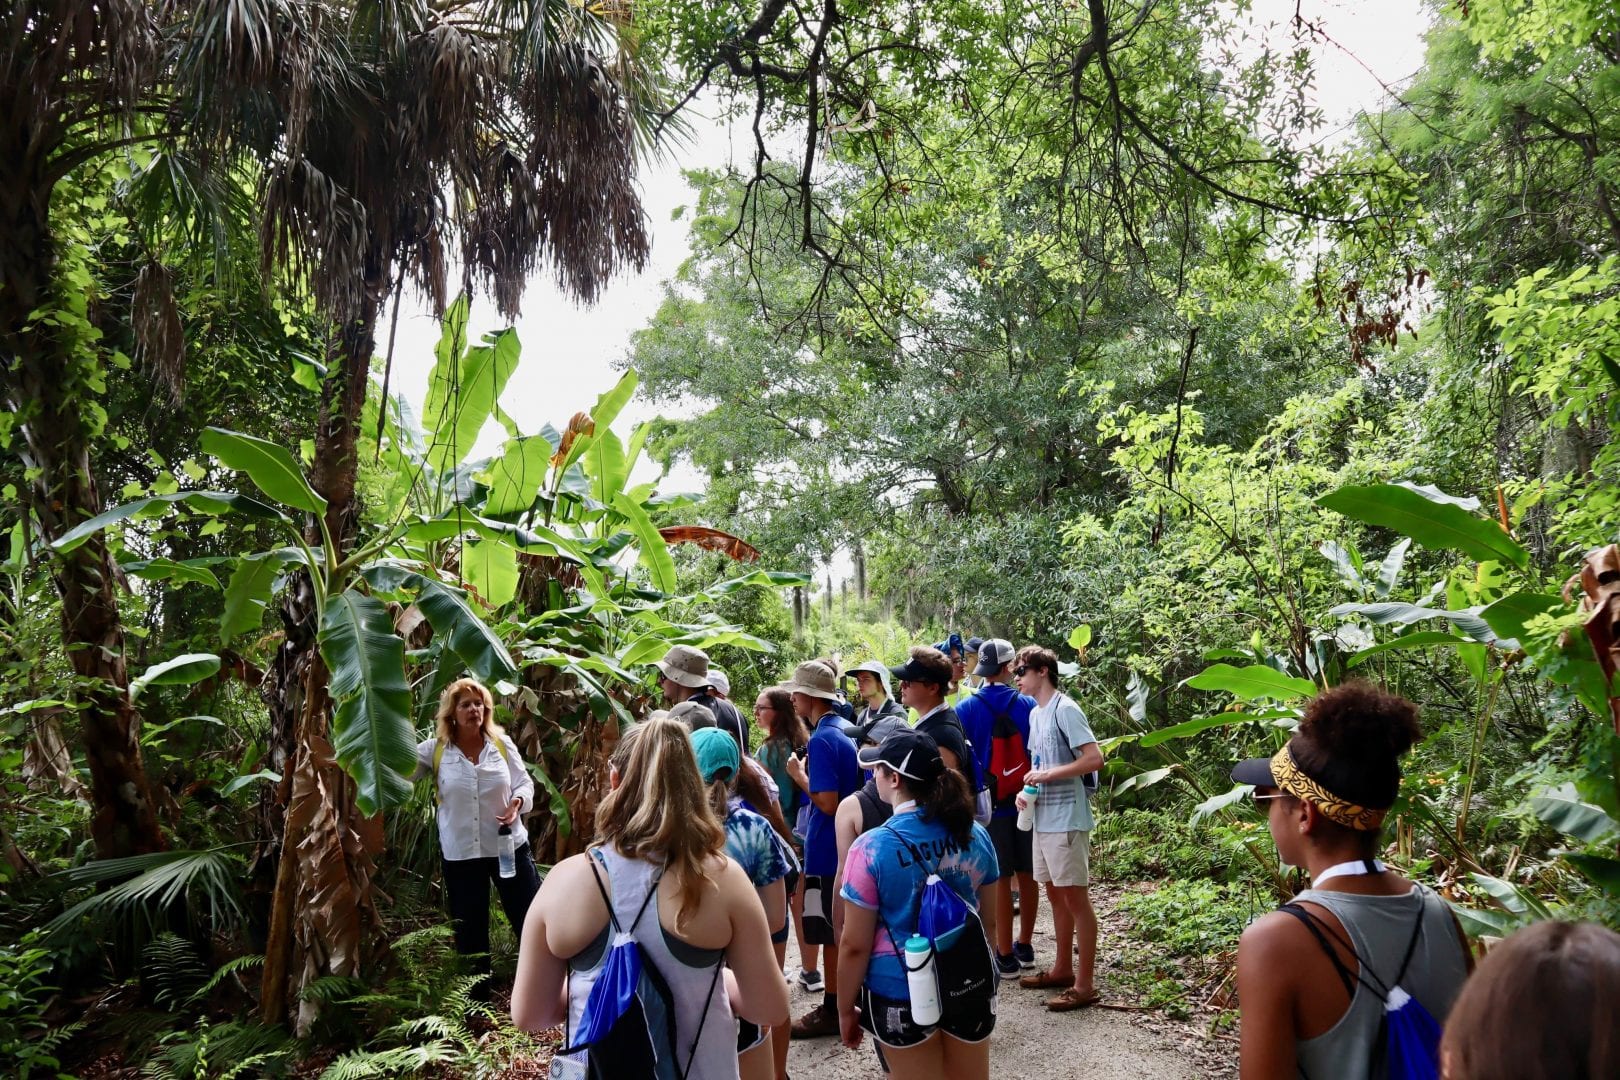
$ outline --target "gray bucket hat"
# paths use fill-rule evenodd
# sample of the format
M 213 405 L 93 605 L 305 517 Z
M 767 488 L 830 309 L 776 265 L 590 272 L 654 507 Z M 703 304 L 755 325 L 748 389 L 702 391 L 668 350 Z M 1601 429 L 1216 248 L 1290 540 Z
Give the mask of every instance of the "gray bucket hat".
M 791 693 L 802 693 L 809 696 L 831 701 L 839 700 L 836 677 L 830 668 L 818 661 L 808 661 L 798 665 L 795 669 L 793 677 L 782 687 Z
M 709 668 L 709 657 L 700 649 L 684 645 L 675 645 L 662 658 L 654 663 L 664 675 L 679 685 L 694 689 L 701 689 L 710 685 Z

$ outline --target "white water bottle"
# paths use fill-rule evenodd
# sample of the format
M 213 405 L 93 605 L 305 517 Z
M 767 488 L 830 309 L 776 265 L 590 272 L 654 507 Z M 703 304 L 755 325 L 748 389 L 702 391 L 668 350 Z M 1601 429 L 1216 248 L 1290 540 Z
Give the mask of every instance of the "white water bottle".
M 498 870 L 500 878 L 512 878 L 516 874 L 514 840 L 510 825 L 501 825 L 499 829 L 498 856 Z
M 907 975 L 911 1014 L 914 1023 L 925 1027 L 937 1024 L 942 1016 L 932 943 L 926 938 L 914 933 L 906 940 L 903 959 Z
M 1019 810 L 1016 823 L 1019 830 L 1028 832 L 1033 830 L 1034 820 L 1034 807 L 1039 794 L 1039 787 L 1027 783 L 1023 788 L 1024 804 L 1023 808 Z

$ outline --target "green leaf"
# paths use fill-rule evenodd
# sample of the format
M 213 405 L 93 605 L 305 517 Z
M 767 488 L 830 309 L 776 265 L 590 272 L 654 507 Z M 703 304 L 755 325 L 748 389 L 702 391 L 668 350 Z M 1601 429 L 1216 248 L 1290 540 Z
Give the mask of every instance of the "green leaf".
M 225 466 L 244 473 L 272 500 L 310 513 L 323 514 L 328 504 L 308 483 L 293 456 L 286 448 L 261 438 L 213 427 L 204 428 L 200 441 L 200 447 Z
M 542 435 L 507 440 L 500 458 L 495 461 L 484 478 L 489 490 L 483 509 L 485 515 L 495 517 L 523 513 L 531 508 L 548 473 L 550 458 L 556 447 Z
M 1483 609 L 1479 615 L 1496 634 L 1505 639 L 1523 640 L 1528 634 L 1528 625 L 1535 617 L 1566 609 L 1569 605 L 1560 596 L 1553 594 L 1522 592 L 1505 596 Z
M 1113 790 L 1116 795 L 1124 792 L 1133 788 L 1140 790 L 1158 783 L 1169 777 L 1175 770 L 1176 766 L 1168 766 L 1161 768 L 1142 772 L 1134 775 L 1121 782 Z
M 1573 785 L 1565 784 L 1530 799 L 1530 807 L 1539 819 L 1563 833 L 1590 843 L 1605 843 L 1620 832 L 1620 824 L 1600 807 L 1581 800 Z
M 1318 550 L 1332 565 L 1342 581 L 1351 588 L 1359 592 L 1368 586 L 1359 569 L 1359 557 L 1352 546 L 1325 541 L 1318 545 Z
M 1413 541 L 1408 537 L 1396 543 L 1390 550 L 1381 564 L 1374 585 L 1374 593 L 1380 599 L 1386 599 L 1393 590 Z
M 1147 718 L 1148 685 L 1136 671 L 1132 670 L 1127 681 L 1126 696 L 1129 717 L 1140 726 L 1146 726 Z
M 1307 680 L 1285 675 L 1271 668 L 1259 665 L 1240 668 L 1218 663 L 1185 681 L 1185 685 L 1204 690 L 1229 692 L 1245 700 L 1287 700 L 1314 695 L 1317 689 L 1314 683 Z
M 350 589 L 327 601 L 319 634 L 320 651 L 330 672 L 330 694 L 337 703 L 332 726 L 334 755 L 356 783 L 356 806 L 368 815 L 403 804 L 410 796 L 409 776 L 416 765 L 414 731 L 410 716 L 410 692 L 406 681 L 404 647 L 382 602 Z
M 549 809 L 558 822 L 558 834 L 563 837 L 567 837 L 571 831 L 572 823 L 570 807 L 567 800 L 551 778 L 538 763 L 526 763 L 525 766 L 537 785 L 547 793 Z
M 177 586 L 194 583 L 206 585 L 216 589 L 221 588 L 218 579 L 208 566 L 228 559 L 208 558 L 180 561 L 164 558 L 137 561 L 121 564 L 121 568 L 127 573 L 148 580 L 171 582 Z
M 644 508 L 620 492 L 613 498 L 612 505 L 626 520 L 639 541 L 640 549 L 640 560 L 650 571 L 654 586 L 664 593 L 674 593 L 678 586 L 675 566 L 667 545 Z
M 1511 882 L 1473 871 L 1469 876 L 1509 912 L 1516 914 L 1529 914 L 1538 919 L 1551 918 L 1551 912 L 1539 898 Z
M 1620 897 L 1620 861 L 1613 858 L 1587 854 L 1567 854 L 1563 857 L 1580 872 L 1612 897 Z
M 1066 642 L 1077 651 L 1083 651 L 1090 643 L 1092 639 L 1092 630 L 1088 624 L 1082 624 L 1072 629 Z
M 264 613 L 272 596 L 274 583 L 282 568 L 283 560 L 270 554 L 260 554 L 239 559 L 226 588 L 224 607 L 220 625 L 223 639 L 228 643 L 240 634 L 261 627 Z
M 475 543 L 465 544 L 462 549 L 462 569 L 464 580 L 493 608 L 499 608 L 511 602 L 515 597 L 518 585 L 517 551 L 506 543 L 494 540 L 481 540 Z
M 418 605 L 436 633 L 444 637 L 448 646 L 478 678 L 487 683 L 517 677 L 518 669 L 511 659 L 508 649 L 471 607 L 464 592 L 420 575 L 413 575 L 419 584 Z
M 1443 619 L 1474 640 L 1489 644 L 1494 643 L 1499 639 L 1486 621 L 1475 612 L 1430 608 L 1404 603 L 1384 602 L 1371 604 L 1341 604 L 1330 609 L 1329 614 L 1338 616 L 1359 615 L 1377 625 L 1390 625 L 1405 626 L 1432 619 Z
M 605 506 L 610 504 L 615 496 L 622 491 L 628 474 L 628 468 L 623 447 L 617 436 L 612 432 L 598 428 L 583 457 L 584 467 L 592 482 L 592 497 Z
M 1196 718 L 1168 727 L 1155 730 L 1144 734 L 1139 741 L 1142 747 L 1150 747 L 1174 739 L 1186 737 L 1211 728 L 1232 726 L 1256 720 L 1255 716 L 1249 713 L 1240 711 L 1227 711 Z
M 470 348 L 454 367 L 454 382 L 441 386 L 442 369 L 437 366 L 433 375 L 437 410 L 430 406 L 425 419 L 434 434 L 428 455 L 428 465 L 441 474 L 464 461 L 471 452 L 484 425 L 495 412 L 499 398 L 520 359 L 520 346 L 515 331 L 509 328 L 485 337 L 485 344 Z
M 631 398 L 638 384 L 639 378 L 636 372 L 628 369 L 615 386 L 599 397 L 595 406 L 590 413 L 597 435 L 605 433 Z
M 1253 789 L 1251 785 L 1237 785 L 1229 791 L 1214 796 L 1199 803 L 1194 809 L 1188 824 L 1196 824 L 1204 818 L 1244 800 Z
M 1363 523 L 1389 528 L 1429 548 L 1458 550 L 1478 560 L 1496 559 L 1522 568 L 1528 564 L 1529 553 L 1494 521 L 1480 516 L 1465 508 L 1466 502 L 1428 488 L 1402 484 L 1347 485 L 1317 499 L 1317 504 Z
M 193 685 L 217 673 L 221 665 L 218 655 L 207 653 L 193 653 L 182 655 L 147 668 L 143 674 L 131 681 L 129 692 L 131 699 L 136 698 L 147 686 L 186 686 Z
M 83 522 L 66 532 L 51 545 L 54 549 L 65 553 L 75 549 L 91 536 L 113 524 L 129 519 L 155 516 L 183 503 L 191 509 L 208 514 L 237 513 L 258 519 L 284 522 L 288 520 L 280 511 L 251 497 L 229 492 L 197 490 L 141 498 L 119 505 Z
M 260 781 L 268 781 L 274 783 L 279 783 L 281 779 L 281 774 L 268 770 L 262 770 L 251 774 L 238 775 L 225 784 L 221 789 L 221 793 L 224 797 L 228 797 L 240 790 Z
M 1355 668 L 1378 654 L 1396 651 L 1436 647 L 1452 647 L 1470 644 L 1468 639 L 1441 632 L 1419 632 L 1407 634 L 1367 648 L 1347 657 L 1345 668 Z

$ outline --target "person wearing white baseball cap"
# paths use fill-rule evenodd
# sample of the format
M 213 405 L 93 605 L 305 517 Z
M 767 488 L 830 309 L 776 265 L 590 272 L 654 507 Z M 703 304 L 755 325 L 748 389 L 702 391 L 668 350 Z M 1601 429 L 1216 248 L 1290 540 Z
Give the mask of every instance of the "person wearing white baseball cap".
M 723 700 L 729 700 L 731 687 L 728 675 L 722 669 L 711 667 L 709 672 L 710 688 L 715 696 Z

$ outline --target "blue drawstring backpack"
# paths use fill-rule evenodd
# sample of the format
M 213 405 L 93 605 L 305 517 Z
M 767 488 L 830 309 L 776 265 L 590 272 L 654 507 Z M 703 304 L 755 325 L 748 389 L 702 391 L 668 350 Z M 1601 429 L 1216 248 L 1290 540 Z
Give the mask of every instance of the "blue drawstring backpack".
M 941 1009 L 942 1018 L 977 1015 L 983 1009 L 983 1002 L 994 996 L 998 978 L 992 953 L 979 916 L 940 875 L 937 864 L 928 874 L 919 903 L 917 934 L 930 940 Z M 920 851 L 892 826 L 892 821 L 883 825 L 908 848 L 917 866 L 928 867 Z M 907 956 L 890 927 L 886 928 L 898 956 Z
M 1290 902 L 1279 909 L 1298 919 L 1314 936 L 1330 960 L 1352 1000 L 1358 982 L 1382 1002 L 1382 1015 L 1372 1060 L 1373 1075 L 1378 1075 L 1381 1065 L 1388 1080 L 1438 1080 L 1441 1026 L 1425 1006 L 1401 987 L 1421 933 L 1427 904 L 1420 904 L 1417 920 L 1400 966 L 1393 980 L 1387 983 L 1377 975 L 1343 935 L 1301 906 Z M 1331 935 L 1358 959 L 1357 971 L 1351 973 L 1327 938 Z
M 563 1056 L 584 1054 L 585 1074 L 591 1080 L 623 1080 L 630 1077 L 646 1077 L 655 1080 L 684 1080 L 691 1069 L 709 1009 L 705 1009 L 683 1069 L 677 1059 L 674 999 L 668 983 L 644 954 L 633 933 L 657 892 L 661 871 L 628 929 L 622 928 L 600 877 L 594 851 L 587 856 L 596 884 L 608 909 L 613 936 L 606 958 L 586 1001 L 578 1031 L 572 1034 L 572 1044 L 558 1053 Z M 708 996 L 712 998 L 724 960 L 717 963 Z

